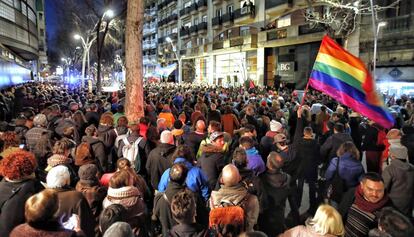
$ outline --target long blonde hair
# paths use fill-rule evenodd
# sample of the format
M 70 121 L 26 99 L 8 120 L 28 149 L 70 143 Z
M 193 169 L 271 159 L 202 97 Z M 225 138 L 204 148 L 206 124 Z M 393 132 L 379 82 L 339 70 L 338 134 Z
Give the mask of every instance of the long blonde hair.
M 342 237 L 345 233 L 341 215 L 336 211 L 336 209 L 329 205 L 325 204 L 319 206 L 313 218 L 306 221 L 306 226 L 312 228 L 317 234 L 324 235 L 328 234 Z

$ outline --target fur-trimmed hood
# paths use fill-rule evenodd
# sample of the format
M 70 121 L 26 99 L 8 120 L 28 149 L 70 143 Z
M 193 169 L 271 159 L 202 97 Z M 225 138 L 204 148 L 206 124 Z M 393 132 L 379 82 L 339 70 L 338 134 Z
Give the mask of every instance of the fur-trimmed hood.
M 223 149 L 218 147 L 211 144 L 205 144 L 207 145 L 203 145 L 201 149 L 203 153 L 223 153 Z

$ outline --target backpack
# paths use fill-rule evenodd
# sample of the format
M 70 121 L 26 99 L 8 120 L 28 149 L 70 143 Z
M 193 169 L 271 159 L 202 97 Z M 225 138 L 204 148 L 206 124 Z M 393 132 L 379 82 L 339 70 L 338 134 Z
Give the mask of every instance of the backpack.
M 126 136 L 121 140 L 124 142 L 124 146 L 122 148 L 122 156 L 130 161 L 132 166 L 137 173 L 140 171 L 141 165 L 141 161 L 139 151 L 139 143 L 142 141 L 143 137 L 139 137 L 132 143 L 129 142 L 127 136 Z
M 245 202 L 249 196 L 248 194 L 238 203 L 234 203 L 230 201 L 226 200 L 221 200 L 220 206 L 216 208 L 212 208 L 209 214 L 209 228 L 211 232 L 215 234 L 214 236 L 221 236 L 228 230 L 234 233 L 242 233 L 245 229 L 246 226 L 245 213 L 244 209 L 242 207 Z
M 116 138 L 114 144 L 115 148 L 118 149 L 119 147 L 119 142 L 124 139 L 124 138 L 129 136 L 131 133 L 131 132 L 128 128 L 128 132 L 125 134 L 123 134 L 119 135 L 116 129 L 114 129 L 115 135 L 116 133 Z

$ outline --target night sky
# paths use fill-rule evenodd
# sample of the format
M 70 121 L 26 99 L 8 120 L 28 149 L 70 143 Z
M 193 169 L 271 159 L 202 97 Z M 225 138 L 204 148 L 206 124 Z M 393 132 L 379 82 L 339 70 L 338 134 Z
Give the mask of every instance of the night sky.
M 45 11 L 46 25 L 46 29 L 48 42 L 48 47 L 53 47 L 53 45 L 51 45 L 52 41 L 51 38 L 52 40 L 55 36 L 58 25 L 58 21 L 56 20 L 58 17 L 58 15 L 55 9 L 56 5 L 55 1 L 53 0 L 45 0 Z

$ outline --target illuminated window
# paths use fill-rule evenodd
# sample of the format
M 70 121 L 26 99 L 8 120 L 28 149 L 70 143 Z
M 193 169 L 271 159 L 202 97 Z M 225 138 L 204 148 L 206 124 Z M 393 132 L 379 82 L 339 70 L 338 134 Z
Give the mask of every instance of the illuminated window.
M 290 26 L 291 24 L 291 15 L 287 15 L 285 16 L 284 16 L 278 19 L 277 22 L 277 26 L 278 28 Z

